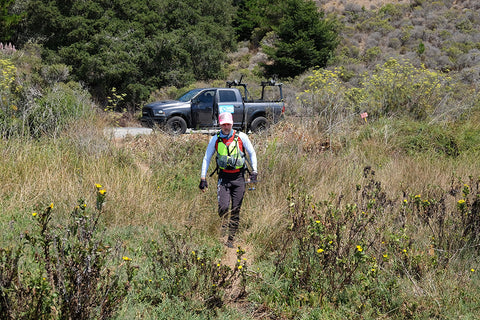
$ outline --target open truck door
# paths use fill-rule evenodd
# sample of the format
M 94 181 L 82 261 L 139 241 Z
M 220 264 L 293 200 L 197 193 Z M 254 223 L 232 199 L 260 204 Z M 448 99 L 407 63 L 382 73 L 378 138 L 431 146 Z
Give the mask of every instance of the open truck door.
M 214 106 L 216 90 L 205 90 L 192 100 L 191 110 L 192 114 L 193 124 L 196 127 L 210 127 L 214 126 L 214 122 L 212 121 L 216 116 Z

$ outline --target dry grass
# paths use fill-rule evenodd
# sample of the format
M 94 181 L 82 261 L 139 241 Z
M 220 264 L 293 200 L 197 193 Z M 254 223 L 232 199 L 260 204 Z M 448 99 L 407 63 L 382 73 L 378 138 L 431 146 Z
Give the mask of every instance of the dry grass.
M 128 138 L 120 143 L 104 137 L 102 131 L 91 125 L 84 125 L 72 129 L 63 139 L 42 142 L 26 141 L 3 141 L 1 146 L 2 156 L 1 164 L 4 169 L 0 175 L 4 186 L 0 192 L 3 202 L 4 211 L 14 214 L 19 210 L 28 213 L 38 203 L 55 202 L 58 207 L 66 210 L 74 205 L 79 198 L 88 197 L 91 204 L 94 183 L 99 183 L 106 187 L 108 195 L 106 212 L 109 224 L 114 226 L 142 225 L 154 228 L 159 225 L 166 224 L 188 225 L 203 232 L 214 233 L 219 222 L 216 215 L 215 178 L 209 178 L 210 188 L 204 195 L 198 191 L 198 178 L 203 155 L 209 136 L 196 134 L 173 137 L 160 133 L 142 137 Z M 448 190 L 453 182 L 480 174 L 480 165 L 465 158 L 448 158 L 434 154 L 409 156 L 393 149 L 387 142 L 371 139 L 352 145 L 339 145 L 329 148 L 328 140 L 321 134 L 315 134 L 314 129 L 305 130 L 292 120 L 278 125 L 275 132 L 251 136 L 259 157 L 260 182 L 254 191 L 247 191 L 243 213 L 242 231 L 246 237 L 263 233 L 267 235 L 271 226 L 281 223 L 291 185 L 306 192 L 318 201 L 327 199 L 330 194 L 343 195 L 346 202 L 352 201 L 356 185 L 362 182 L 363 167 L 370 166 L 375 170 L 377 178 L 391 199 L 401 198 L 404 193 L 428 195 L 437 189 Z

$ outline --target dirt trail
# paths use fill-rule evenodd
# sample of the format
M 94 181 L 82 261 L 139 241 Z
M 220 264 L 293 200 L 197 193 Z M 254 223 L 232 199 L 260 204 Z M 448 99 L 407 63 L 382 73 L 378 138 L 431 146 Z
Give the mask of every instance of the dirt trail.
M 238 241 L 234 243 L 234 248 L 231 248 L 225 247 L 225 253 L 221 261 L 221 263 L 228 266 L 234 269 L 238 261 L 238 252 L 239 248 L 245 251 L 245 254 L 243 254 L 242 259 L 244 261 L 250 266 L 253 263 L 252 258 L 252 248 L 250 245 L 246 245 L 243 241 Z
M 225 253 L 221 261 L 221 264 L 228 266 L 233 269 L 242 266 L 242 270 L 248 270 L 253 263 L 252 254 L 252 247 L 246 244 L 242 241 L 238 241 L 234 243 L 234 248 L 225 247 Z M 239 310 L 239 312 L 247 312 L 249 302 L 245 299 L 249 292 L 246 292 L 246 288 L 241 284 L 242 278 L 240 275 L 225 292 L 225 298 L 224 302 L 232 308 Z M 241 250 L 245 252 L 240 258 L 239 256 L 239 251 Z M 255 316 L 250 314 L 254 318 L 258 318 Z

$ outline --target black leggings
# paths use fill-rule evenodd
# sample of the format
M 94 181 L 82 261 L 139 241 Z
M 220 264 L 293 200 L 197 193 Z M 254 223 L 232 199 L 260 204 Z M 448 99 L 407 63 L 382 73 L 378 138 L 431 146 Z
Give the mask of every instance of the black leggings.
M 229 239 L 233 239 L 238 229 L 240 217 L 240 211 L 245 191 L 245 181 L 243 172 L 236 174 L 220 174 L 217 187 L 218 209 L 218 213 L 221 218 L 228 218 L 228 214 L 230 205 L 231 204 L 230 218 L 228 226 L 228 231 Z

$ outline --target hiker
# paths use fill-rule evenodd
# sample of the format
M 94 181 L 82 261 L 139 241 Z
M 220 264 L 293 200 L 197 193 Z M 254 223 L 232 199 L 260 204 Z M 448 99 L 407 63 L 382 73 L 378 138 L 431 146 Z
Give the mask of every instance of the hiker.
M 245 133 L 233 130 L 233 121 L 232 114 L 228 112 L 224 112 L 219 115 L 219 122 L 221 129 L 218 133 L 211 138 L 207 147 L 203 160 L 201 172 L 201 179 L 199 187 L 204 193 L 208 186 L 206 176 L 211 158 L 215 152 L 217 152 L 216 161 L 217 167 L 213 173 L 218 172 L 217 196 L 218 202 L 218 213 L 222 220 L 222 235 L 226 232 L 228 226 L 228 238 L 226 244 L 229 248 L 233 248 L 234 237 L 238 229 L 239 221 L 239 215 L 245 191 L 245 171 L 249 171 L 250 182 L 257 182 L 257 160 L 255 151 L 248 137 Z M 245 156 L 245 150 L 250 159 L 251 173 L 247 165 L 248 161 Z M 230 213 L 230 218 L 228 223 L 228 213 Z M 231 202 L 231 211 L 228 210 Z

